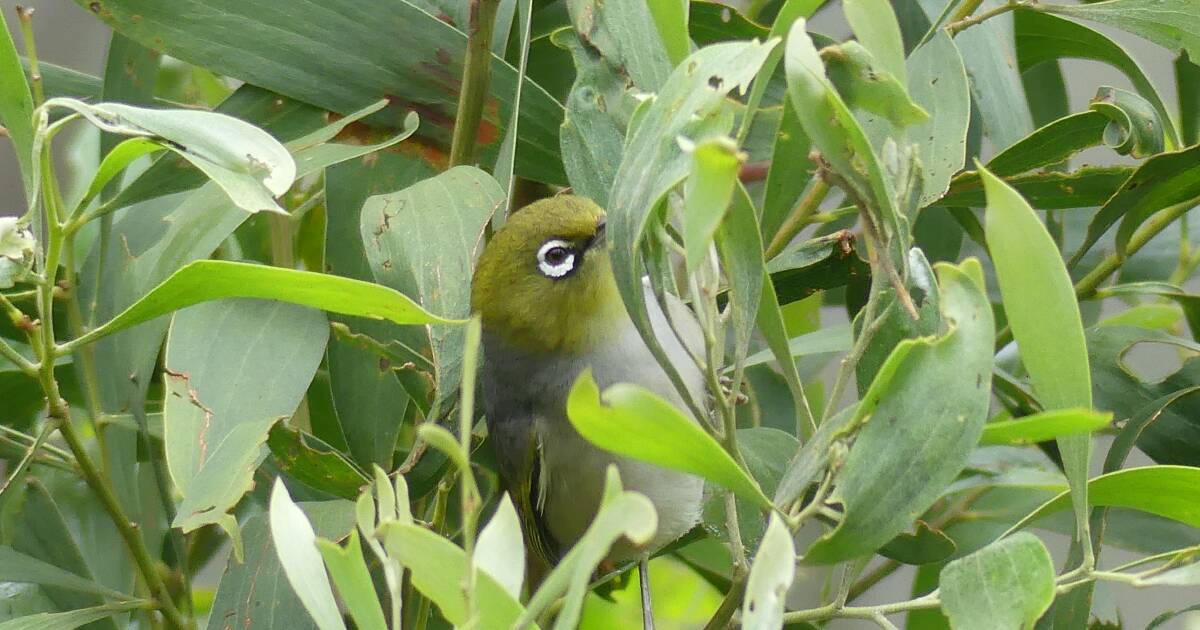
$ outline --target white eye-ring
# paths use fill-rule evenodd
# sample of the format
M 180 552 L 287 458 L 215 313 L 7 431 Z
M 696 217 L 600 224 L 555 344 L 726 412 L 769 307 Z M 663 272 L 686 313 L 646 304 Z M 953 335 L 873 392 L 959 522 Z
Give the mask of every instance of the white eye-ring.
M 537 255 L 539 269 L 545 276 L 556 279 L 561 278 L 573 271 L 576 259 L 576 255 L 572 245 L 564 240 L 553 239 L 544 243 L 540 248 Z

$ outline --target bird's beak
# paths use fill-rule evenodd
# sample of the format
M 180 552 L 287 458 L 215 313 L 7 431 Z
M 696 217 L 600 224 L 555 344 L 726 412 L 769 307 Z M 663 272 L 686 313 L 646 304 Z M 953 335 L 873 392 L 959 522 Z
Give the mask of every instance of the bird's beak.
M 588 249 L 598 248 L 604 248 L 607 241 L 606 218 L 599 219 L 595 233 L 588 245 Z

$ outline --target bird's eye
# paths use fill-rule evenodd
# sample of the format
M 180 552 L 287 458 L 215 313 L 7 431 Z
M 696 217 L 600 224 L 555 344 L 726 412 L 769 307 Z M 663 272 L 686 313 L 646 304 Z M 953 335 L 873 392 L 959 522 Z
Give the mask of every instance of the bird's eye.
M 566 276 L 574 269 L 576 261 L 576 253 L 570 243 L 557 239 L 553 239 L 543 244 L 538 252 L 537 259 L 538 267 L 542 274 L 548 277 L 556 279 Z

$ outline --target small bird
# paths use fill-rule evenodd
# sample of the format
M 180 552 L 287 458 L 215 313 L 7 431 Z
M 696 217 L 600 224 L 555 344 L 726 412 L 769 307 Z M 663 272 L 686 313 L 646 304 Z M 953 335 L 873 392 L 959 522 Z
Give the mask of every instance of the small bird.
M 566 414 L 566 399 L 577 376 L 588 366 L 601 389 L 619 382 L 638 384 L 685 410 L 684 403 L 669 378 L 645 344 L 626 311 L 613 274 L 608 251 L 603 210 L 587 198 L 563 195 L 533 203 L 514 213 L 489 242 L 479 260 L 472 287 L 472 309 L 480 314 L 483 334 L 482 387 L 489 433 L 503 480 L 521 517 L 528 548 L 549 568 L 580 538 L 599 509 L 607 466 L 616 464 L 625 489 L 642 493 L 652 501 L 658 513 L 658 529 L 652 541 L 638 550 L 619 542 L 606 560 L 612 564 L 640 557 L 679 538 L 700 520 L 704 483 L 697 477 L 618 456 L 591 445 L 574 430 Z M 670 319 L 679 329 L 678 339 L 648 288 L 647 302 L 654 333 L 696 401 L 704 401 L 703 376 L 689 354 L 703 353 L 703 334 L 691 311 L 674 296 L 669 296 Z

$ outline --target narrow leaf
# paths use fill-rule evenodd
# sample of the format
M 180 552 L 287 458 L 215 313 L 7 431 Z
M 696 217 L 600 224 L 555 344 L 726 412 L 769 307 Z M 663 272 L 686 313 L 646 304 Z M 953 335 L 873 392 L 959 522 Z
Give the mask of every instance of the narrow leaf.
M 352 530 L 344 548 L 325 538 L 315 538 L 315 544 L 342 599 L 356 627 L 362 630 L 388 630 L 379 600 L 376 596 L 370 573 L 364 560 L 357 532 Z
M 1066 436 L 1090 433 L 1110 425 L 1112 421 L 1112 414 L 1099 412 L 1087 409 L 1056 409 L 1026 416 L 1018 419 L 988 423 L 984 428 L 979 445 L 1016 444 L 1030 444 Z
M 1029 374 L 1035 394 L 1047 410 L 1092 407 L 1091 377 L 1080 315 L 1071 281 L 1057 247 L 1041 221 L 1018 193 L 981 166 L 979 170 L 988 197 L 985 230 L 1007 316 L 1020 352 L 1022 363 Z M 1071 485 L 1079 538 L 1086 541 L 1087 521 L 1087 478 L 1091 447 L 1090 436 L 1078 435 L 1057 439 L 1066 474 Z
M 337 607 L 321 556 L 316 547 L 316 536 L 305 514 L 292 500 L 281 478 L 277 478 L 271 494 L 269 516 L 271 532 L 280 563 L 288 580 L 320 630 L 344 630 L 345 626 Z
M 778 516 L 772 511 L 763 540 L 754 559 L 746 586 L 746 593 L 742 613 L 742 627 L 748 630 L 775 630 L 782 627 L 782 618 L 786 602 L 786 596 L 796 572 L 794 559 L 796 554 L 791 533 Z
M 745 156 L 739 152 L 735 143 L 724 137 L 717 137 L 692 146 L 692 171 L 684 189 L 683 237 L 689 273 L 694 273 L 708 256 L 714 235 L 728 208 L 733 194 L 739 168 Z

